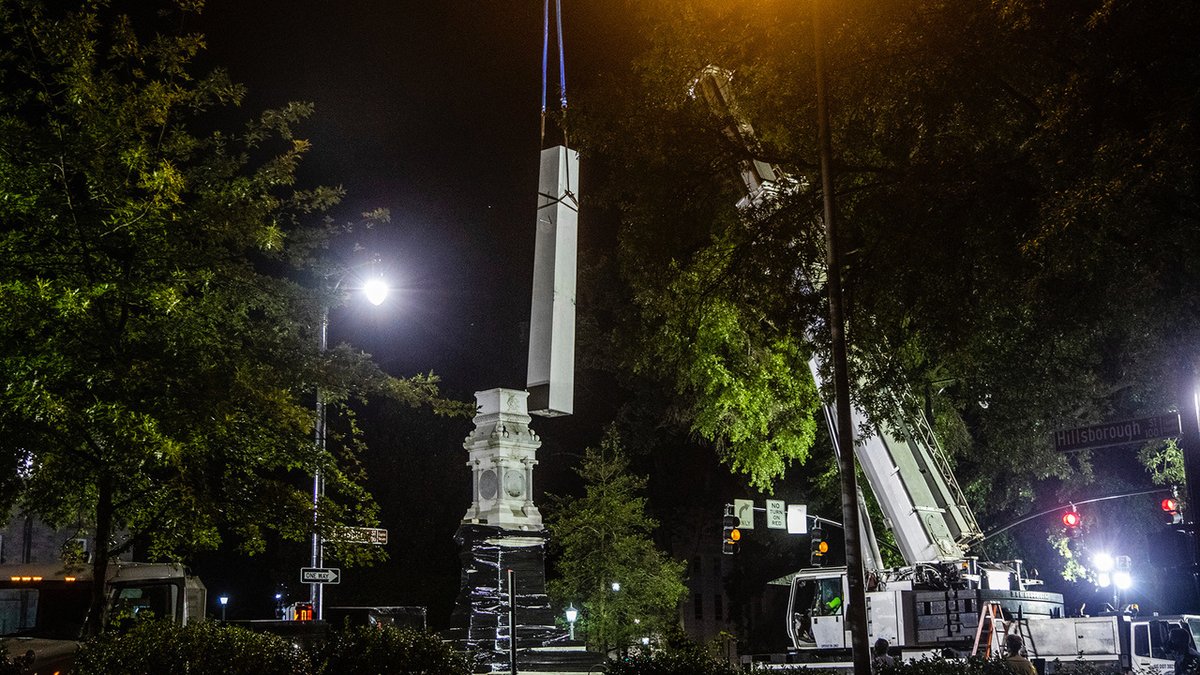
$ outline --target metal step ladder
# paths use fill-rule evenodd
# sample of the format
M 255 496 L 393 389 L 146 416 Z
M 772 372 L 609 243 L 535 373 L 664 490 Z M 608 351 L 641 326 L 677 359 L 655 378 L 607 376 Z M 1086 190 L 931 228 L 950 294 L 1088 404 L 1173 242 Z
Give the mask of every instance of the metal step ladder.
M 999 602 L 990 601 L 983 603 L 976 629 L 971 655 L 989 659 L 1002 654 L 1008 634 L 1014 633 L 1021 636 L 1026 652 L 1037 654 L 1027 620 L 1019 610 L 1014 618 L 1006 619 L 1003 608 Z

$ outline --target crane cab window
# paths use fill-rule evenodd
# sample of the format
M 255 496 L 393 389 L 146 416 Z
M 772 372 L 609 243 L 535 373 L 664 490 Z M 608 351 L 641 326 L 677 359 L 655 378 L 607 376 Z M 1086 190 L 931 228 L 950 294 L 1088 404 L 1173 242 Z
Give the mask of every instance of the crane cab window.
M 843 610 L 842 586 L 840 578 L 830 578 L 815 580 L 816 587 L 811 607 L 813 616 L 826 616 L 841 615 Z

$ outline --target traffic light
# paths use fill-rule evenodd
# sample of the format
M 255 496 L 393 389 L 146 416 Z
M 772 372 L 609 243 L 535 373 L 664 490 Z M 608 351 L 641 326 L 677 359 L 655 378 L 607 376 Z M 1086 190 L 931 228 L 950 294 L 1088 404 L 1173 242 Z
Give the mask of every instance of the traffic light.
M 1079 536 L 1080 532 L 1080 526 L 1082 522 L 1082 517 L 1073 507 L 1071 510 L 1064 512 L 1061 519 L 1063 524 L 1066 528 L 1068 535 L 1074 538 Z
M 313 605 L 309 602 L 297 602 L 284 608 L 284 619 L 290 621 L 313 621 Z
M 810 532 L 811 541 L 810 544 L 810 566 L 815 567 L 822 567 L 825 562 L 825 557 L 829 550 L 829 544 L 824 539 L 823 529 L 817 525 Z
M 733 507 L 727 504 L 725 514 L 723 518 L 722 553 L 728 555 L 732 555 L 738 551 L 741 537 L 740 524 L 740 520 L 737 516 L 733 515 Z
M 1183 522 L 1183 518 L 1177 496 L 1177 488 L 1172 488 L 1172 496 L 1164 498 L 1160 503 L 1161 508 L 1171 519 L 1170 524 L 1179 524 Z

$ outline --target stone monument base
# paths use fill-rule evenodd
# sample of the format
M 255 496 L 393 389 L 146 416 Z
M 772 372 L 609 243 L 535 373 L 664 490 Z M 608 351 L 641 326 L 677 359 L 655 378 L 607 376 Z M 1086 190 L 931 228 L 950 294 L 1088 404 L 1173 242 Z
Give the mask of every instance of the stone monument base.
M 464 522 L 454 537 L 459 546 L 462 569 L 460 590 L 447 636 L 473 657 L 477 672 L 507 672 L 509 668 L 510 646 L 514 632 L 509 623 L 509 599 L 508 570 L 513 570 L 515 585 L 515 633 L 519 670 L 526 671 L 586 672 L 602 660 L 601 656 L 584 652 L 581 644 L 569 642 L 566 631 L 555 626 L 555 615 L 545 591 L 545 548 L 548 537 L 547 531 L 517 531 Z

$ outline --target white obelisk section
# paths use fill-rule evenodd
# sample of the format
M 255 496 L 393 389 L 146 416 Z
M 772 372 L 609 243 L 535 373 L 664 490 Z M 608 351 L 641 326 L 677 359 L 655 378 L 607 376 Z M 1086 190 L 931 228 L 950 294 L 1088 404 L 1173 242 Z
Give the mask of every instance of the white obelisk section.
M 542 150 L 538 200 L 527 378 L 529 413 L 550 417 L 572 414 L 573 398 L 578 210 L 578 186 L 579 154 L 564 146 L 556 146 Z

